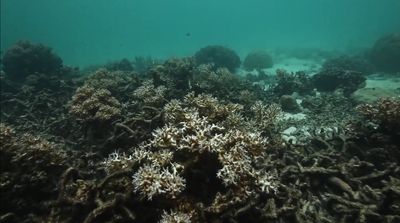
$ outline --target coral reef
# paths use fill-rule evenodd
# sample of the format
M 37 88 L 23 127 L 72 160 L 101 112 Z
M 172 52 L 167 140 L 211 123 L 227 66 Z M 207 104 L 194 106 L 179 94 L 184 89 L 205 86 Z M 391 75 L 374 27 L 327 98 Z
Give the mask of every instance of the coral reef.
M 246 201 L 254 194 L 260 192 L 268 194 L 273 193 L 278 189 L 274 181 L 274 174 L 256 165 L 257 159 L 266 156 L 265 152 L 268 146 L 267 139 L 262 137 L 259 133 L 241 131 L 230 126 L 230 129 L 221 125 L 227 113 L 233 113 L 240 110 L 240 106 L 232 104 L 223 105 L 214 98 L 207 95 L 195 96 L 189 93 L 182 102 L 178 101 L 172 101 L 165 106 L 166 118 L 166 125 L 154 131 L 153 138 L 147 143 L 142 145 L 131 155 L 124 158 L 114 155 L 105 162 L 107 169 L 111 170 L 120 167 L 119 171 L 134 167 L 133 181 L 134 191 L 146 200 L 163 199 L 181 200 L 188 202 L 193 199 L 200 201 L 207 212 L 217 214 Z M 199 204 L 189 203 L 184 206 L 193 206 Z M 116 162 L 122 163 L 115 166 Z M 214 185 L 209 185 L 210 180 Z M 193 208 L 192 213 L 197 212 Z M 162 218 L 166 218 L 165 213 Z
M 394 33 L 383 37 L 376 41 L 375 45 L 371 48 L 370 56 L 372 63 L 376 66 L 379 71 L 396 73 L 394 72 L 400 72 L 400 33 Z
M 336 90 L 341 89 L 346 96 L 348 96 L 355 91 L 360 88 L 365 87 L 366 79 L 360 72 L 354 71 L 335 69 L 331 69 L 327 70 L 322 70 L 311 78 L 313 82 L 318 91 L 328 92 L 332 92 Z
M 48 75 L 58 75 L 62 69 L 63 65 L 62 59 L 52 52 L 52 49 L 41 44 L 34 44 L 28 41 L 19 41 L 5 52 L 2 59 L 3 69 L 6 74 L 8 78 L 18 81 L 23 81 L 27 76 L 31 74 L 40 73 Z
M 400 222 L 399 98 L 383 98 L 375 104 L 360 105 L 357 109 L 353 100 L 347 96 L 362 83 L 361 74 L 354 75 L 338 63 L 320 71 L 339 75 L 340 84 L 332 91 L 314 92 L 315 80 L 322 77 L 311 78 L 304 72 L 290 73 L 277 69 L 276 81 L 268 74 L 252 79 L 260 83 L 253 83 L 241 76 L 233 74 L 228 68 L 204 64 L 197 65 L 191 58 L 175 58 L 158 65 L 146 62 L 139 74 L 132 71 L 112 71 L 101 69 L 87 74 L 78 70 L 79 78 L 67 78 L 47 73 L 38 73 L 26 75 L 23 82 L 17 79 L 7 78 L 3 71 L 0 75 L 1 92 L 0 155 L 0 182 L 1 195 L 0 222 L 82 222 L 86 223 L 119 222 L 215 222 L 296 222 L 303 223 Z M 292 114 L 284 111 L 296 112 L 300 108 L 302 113 Z
M 153 80 L 145 80 L 142 85 L 136 89 L 133 93 L 133 95 L 136 99 L 137 100 L 148 106 L 158 106 L 156 107 L 162 106 L 165 102 L 166 101 L 165 97 L 168 89 L 165 86 L 161 85 L 157 87 L 155 87 L 152 81 Z
M 19 134 L 11 127 L 0 123 L 0 139 L 1 143 L 0 152 L 1 167 L 0 186 L 1 192 L 0 201 L 2 205 L 1 212 L 3 222 L 19 222 L 17 219 L 21 220 L 30 215 L 49 215 L 51 203 L 49 201 L 57 199 L 57 187 L 56 183 L 59 176 L 67 166 L 67 157 L 61 146 L 50 142 L 40 137 L 29 134 Z
M 223 46 L 215 45 L 211 45 L 213 46 L 208 46 L 203 48 L 196 52 L 194 56 L 195 60 L 198 65 L 203 64 L 212 64 L 214 69 L 217 69 L 223 67 L 227 68 L 230 72 L 235 72 L 236 69 L 240 67 L 240 59 L 236 52 L 230 49 Z
M 125 58 L 118 61 L 111 62 L 105 65 L 105 68 L 110 71 L 133 71 L 134 69 L 133 65 L 132 64 L 128 59 Z
M 279 100 L 279 104 L 281 105 L 283 111 L 290 112 L 299 112 L 300 110 L 300 108 L 296 101 L 296 99 L 289 95 L 282 95 Z
M 110 121 L 118 117 L 121 113 L 121 106 L 120 102 L 111 95 L 111 92 L 106 89 L 98 89 L 85 85 L 85 86 L 78 88 L 72 98 L 71 102 L 70 113 L 74 116 L 81 121 L 86 122 L 100 121 L 101 122 Z
M 313 92 L 314 86 L 309 76 L 308 76 L 303 72 L 290 73 L 286 71 L 281 69 L 277 69 L 276 72 L 276 83 L 272 86 L 271 91 L 278 96 L 286 95 L 290 95 L 294 93 L 295 92 L 299 93 L 301 95 L 305 95 L 312 94 Z
M 139 74 L 144 74 L 153 68 L 163 63 L 162 62 L 162 61 L 155 59 L 149 56 L 145 57 L 141 56 L 136 56 L 132 62 L 133 66 L 135 71 L 141 73 Z
M 271 56 L 265 51 L 255 51 L 250 53 L 245 57 L 245 58 L 243 62 L 243 67 L 248 71 L 255 70 L 253 69 L 259 70 L 267 68 L 271 68 L 273 65 L 273 61 Z
M 374 72 L 374 68 L 372 64 L 371 65 L 367 59 L 360 56 L 339 56 L 341 57 L 336 57 L 328 59 L 324 62 L 321 69 L 324 70 L 330 70 L 334 69 L 346 71 L 355 71 L 359 72 L 364 75 L 368 75 Z
M 96 71 L 88 75 L 85 81 L 85 85 L 97 89 L 105 89 L 109 91 L 116 97 L 121 100 L 127 99 L 125 92 L 128 91 L 132 91 L 140 85 L 140 81 L 138 77 L 137 73 L 133 72 L 113 71 L 108 70 L 103 68 Z
M 391 98 L 383 98 L 379 99 L 376 103 L 372 104 L 368 104 L 358 105 L 357 109 L 365 118 L 377 124 L 386 132 L 396 135 L 400 134 L 400 97 L 393 97 Z
M 149 71 L 149 74 L 152 78 L 155 86 L 163 85 L 172 90 L 171 95 L 181 96 L 186 94 L 191 87 L 191 83 L 190 82 L 193 77 L 194 62 L 191 58 L 187 58 L 179 59 L 175 58 L 167 60 L 164 64 L 155 67 Z
M 194 69 L 192 85 L 192 90 L 198 93 L 211 93 L 215 96 L 219 98 L 224 100 L 228 100 L 235 103 L 239 103 L 244 105 L 248 107 L 254 102 L 256 98 L 263 99 L 265 93 L 261 86 L 254 85 L 250 82 L 246 81 L 241 77 L 232 73 L 226 68 L 220 68 L 216 70 L 213 70 L 211 65 L 200 65 Z

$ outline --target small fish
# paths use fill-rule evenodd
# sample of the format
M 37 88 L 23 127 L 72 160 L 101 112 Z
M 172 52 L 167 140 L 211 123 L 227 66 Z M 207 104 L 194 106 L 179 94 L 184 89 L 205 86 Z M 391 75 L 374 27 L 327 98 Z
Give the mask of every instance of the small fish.
M 188 31 L 185 35 L 188 37 L 192 36 L 191 35 L 190 31 L 189 33 Z

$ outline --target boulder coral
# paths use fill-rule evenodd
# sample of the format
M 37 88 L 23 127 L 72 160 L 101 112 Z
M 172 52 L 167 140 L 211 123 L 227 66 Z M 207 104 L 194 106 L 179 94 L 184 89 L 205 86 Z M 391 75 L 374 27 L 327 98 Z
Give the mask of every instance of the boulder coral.
M 19 41 L 14 45 L 9 48 L 5 53 L 2 59 L 3 70 L 10 79 L 17 81 L 22 81 L 29 75 L 37 73 L 41 73 L 49 75 L 56 75 L 60 73 L 63 67 L 63 62 L 61 58 L 52 52 L 52 49 L 48 47 L 41 44 L 34 44 L 28 41 Z
M 207 46 L 203 48 L 196 52 L 194 56 L 195 60 L 198 65 L 203 64 L 213 64 L 213 65 L 215 69 L 223 67 L 227 68 L 230 72 L 235 72 L 235 70 L 239 67 L 241 63 L 240 58 L 235 51 L 226 47 L 218 45 L 210 45 L 212 46 Z
M 259 70 L 267 68 L 271 68 L 273 65 L 273 61 L 271 56 L 265 51 L 255 51 L 250 53 L 245 57 L 245 58 L 243 62 L 243 67 L 248 71 L 255 70 L 253 69 Z

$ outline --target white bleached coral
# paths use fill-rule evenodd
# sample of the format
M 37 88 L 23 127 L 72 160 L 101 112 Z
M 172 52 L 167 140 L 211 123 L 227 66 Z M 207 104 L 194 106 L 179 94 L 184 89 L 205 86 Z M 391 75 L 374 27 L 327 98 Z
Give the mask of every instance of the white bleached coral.
M 181 213 L 183 212 L 172 211 L 168 212 L 164 211 L 159 222 L 160 223 L 191 223 L 191 214 Z
M 158 195 L 164 195 L 169 198 L 175 198 L 178 194 L 184 190 L 186 183 L 185 179 L 180 176 L 179 173 L 183 168 L 178 164 L 174 163 L 167 168 L 162 168 L 156 165 L 149 165 L 147 164 L 139 168 L 137 172 L 133 176 L 132 184 L 134 185 L 134 191 L 140 194 L 144 198 L 150 200 L 154 197 Z
M 132 182 L 135 193 L 147 200 L 158 198 L 175 199 L 189 203 L 186 210 L 193 210 L 192 196 L 198 196 L 191 193 L 196 190 L 206 190 L 198 193 L 204 194 L 198 202 L 204 205 L 211 202 L 206 209 L 219 211 L 242 203 L 259 193 L 275 193 L 278 187 L 275 175 L 263 167 L 261 160 L 266 160 L 270 143 L 257 128 L 238 128 L 234 126 L 226 125 L 228 117 L 233 115 L 238 119 L 242 119 L 241 106 L 221 102 L 209 95 L 203 95 L 195 96 L 192 92 L 181 101 L 173 100 L 164 107 L 164 115 L 166 124 L 153 132 L 153 136 L 147 143 L 140 145 L 133 157 L 139 156 L 140 158 L 132 168 L 133 174 Z M 220 185 L 216 192 L 207 191 L 210 183 Z M 264 112 L 259 116 L 272 114 L 264 111 L 268 106 L 260 103 Z M 271 111 L 274 115 L 269 116 L 269 122 L 273 122 L 276 113 Z

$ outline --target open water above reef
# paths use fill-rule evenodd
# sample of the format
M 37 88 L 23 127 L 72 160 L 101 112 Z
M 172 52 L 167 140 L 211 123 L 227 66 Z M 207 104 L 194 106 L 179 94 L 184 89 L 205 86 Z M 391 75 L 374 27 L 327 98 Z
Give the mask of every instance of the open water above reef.
M 17 41 L 23 39 L 43 43 L 52 47 L 64 60 L 66 64 L 74 66 L 85 66 L 125 58 L 131 58 L 135 56 L 151 56 L 164 59 L 173 56 L 190 56 L 201 47 L 214 44 L 222 45 L 235 49 L 242 56 L 254 49 L 307 48 L 337 50 L 351 50 L 370 46 L 380 36 L 400 29 L 400 2 L 396 0 L 322 0 L 238 0 L 234 1 L 226 0 L 171 0 L 167 1 L 161 0 L 116 0 L 111 2 L 107 0 L 89 0 L 85 1 L 75 0 L 56 1 L 50 0 L 1 0 L 1 48 L 3 52 Z

